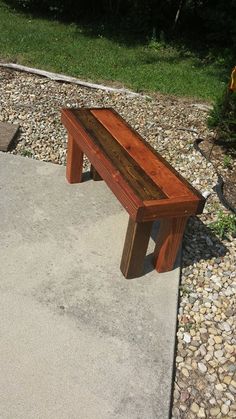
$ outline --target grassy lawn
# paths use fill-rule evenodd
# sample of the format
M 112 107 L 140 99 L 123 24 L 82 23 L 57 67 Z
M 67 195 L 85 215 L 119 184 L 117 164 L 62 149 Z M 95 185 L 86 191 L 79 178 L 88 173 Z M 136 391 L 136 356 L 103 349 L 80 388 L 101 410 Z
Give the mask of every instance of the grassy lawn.
M 74 24 L 65 24 L 55 21 L 31 17 L 11 10 L 0 0 L 0 56 L 2 60 L 15 62 L 26 65 L 70 75 L 86 80 L 91 80 L 95 82 L 106 82 L 115 81 L 137 91 L 157 91 L 163 93 L 184 96 L 190 96 L 207 100 L 213 100 L 221 93 L 224 80 L 222 75 L 223 65 L 206 64 L 190 52 L 156 42 L 150 42 L 145 45 L 128 46 L 124 44 L 102 36 L 91 36 L 81 27 Z

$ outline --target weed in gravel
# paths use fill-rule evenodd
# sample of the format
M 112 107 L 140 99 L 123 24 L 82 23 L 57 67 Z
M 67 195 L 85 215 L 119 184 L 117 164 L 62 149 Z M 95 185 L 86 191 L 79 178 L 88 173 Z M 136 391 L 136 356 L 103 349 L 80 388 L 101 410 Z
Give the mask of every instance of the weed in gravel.
M 232 166 L 233 160 L 231 156 L 229 155 L 225 155 L 223 160 L 223 164 L 224 168 L 231 168 Z
M 33 154 L 32 154 L 31 150 L 27 149 L 23 149 L 21 152 L 21 155 L 24 157 L 32 158 Z
M 217 138 L 227 144 L 231 144 L 232 146 L 236 144 L 236 91 L 232 92 L 227 89 L 220 98 L 217 99 L 212 110 L 210 112 L 207 122 L 209 129 L 216 128 Z
M 229 233 L 231 236 L 236 237 L 236 215 L 232 214 L 224 214 L 223 211 L 219 211 L 217 216 L 217 220 L 216 221 L 211 223 L 209 226 L 214 232 L 216 234 L 222 239 L 223 238 L 228 238 Z

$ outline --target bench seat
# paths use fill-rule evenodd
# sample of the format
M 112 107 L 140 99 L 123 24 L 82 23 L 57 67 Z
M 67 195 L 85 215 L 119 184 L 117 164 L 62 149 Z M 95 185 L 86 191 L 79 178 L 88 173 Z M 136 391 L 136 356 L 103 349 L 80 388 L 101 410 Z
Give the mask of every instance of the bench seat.
M 68 132 L 67 168 L 66 175 L 69 183 L 82 182 L 82 173 L 83 153 L 87 156 L 91 164 L 91 172 L 94 179 L 103 179 L 126 210 L 130 216 L 121 264 L 121 270 L 126 278 L 141 276 L 143 269 L 143 264 L 151 231 L 153 221 L 160 220 L 160 226 L 154 256 L 156 269 L 160 272 L 168 271 L 173 268 L 188 217 L 202 212 L 205 201 L 199 192 L 195 189 L 158 153 L 111 108 L 92 108 L 88 109 L 62 109 L 62 121 Z

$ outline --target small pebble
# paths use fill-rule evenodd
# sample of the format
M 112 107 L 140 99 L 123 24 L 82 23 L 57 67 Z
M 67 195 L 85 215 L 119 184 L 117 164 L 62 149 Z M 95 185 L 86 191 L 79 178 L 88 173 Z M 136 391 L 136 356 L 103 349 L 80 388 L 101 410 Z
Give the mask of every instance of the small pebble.
M 198 364 L 198 368 L 201 373 L 205 373 L 207 370 L 207 369 L 206 365 L 200 362 Z
M 222 414 L 227 415 L 229 411 L 229 406 L 228 406 L 225 404 L 223 404 L 221 408 L 221 410 Z
M 191 335 L 188 333 L 184 333 L 184 334 L 183 338 L 184 342 L 189 343 L 191 342 Z
M 198 410 L 197 417 L 200 418 L 205 418 L 206 417 L 204 408 L 200 407 L 199 412 Z
M 190 410 L 194 413 L 198 413 L 200 408 L 198 404 L 194 402 L 191 404 Z
M 187 368 L 182 368 L 181 373 L 182 371 L 182 373 L 187 379 L 189 376 L 189 372 Z
M 217 406 L 216 406 L 212 408 L 211 407 L 210 411 L 211 417 L 212 415 L 214 419 L 221 411 L 221 409 Z

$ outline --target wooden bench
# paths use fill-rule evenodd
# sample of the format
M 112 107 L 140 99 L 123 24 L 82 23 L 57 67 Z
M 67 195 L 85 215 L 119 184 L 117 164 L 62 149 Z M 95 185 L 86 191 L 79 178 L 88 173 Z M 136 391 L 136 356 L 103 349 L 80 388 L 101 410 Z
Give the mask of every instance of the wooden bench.
M 160 223 L 154 254 L 154 266 L 158 272 L 165 272 L 173 269 L 181 242 L 188 217 L 202 212 L 206 200 L 187 181 L 111 108 L 102 109 L 94 108 L 90 109 L 62 109 L 62 121 L 68 132 L 68 142 L 66 175 L 69 183 L 82 182 L 82 175 L 83 153 L 87 156 L 91 164 L 91 172 L 94 179 L 103 179 L 130 215 L 121 262 L 121 271 L 126 278 L 132 278 L 142 275 L 144 262 L 153 222 L 158 219 Z

